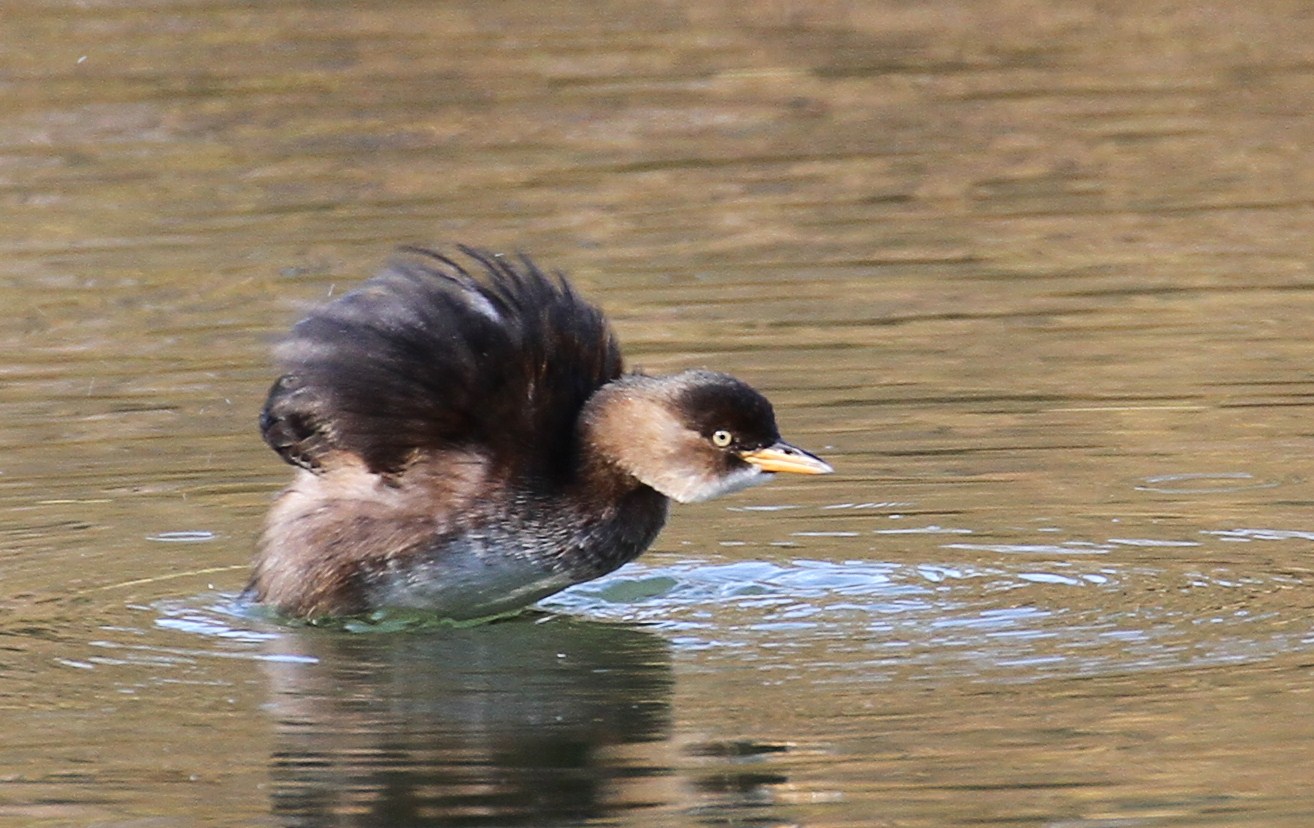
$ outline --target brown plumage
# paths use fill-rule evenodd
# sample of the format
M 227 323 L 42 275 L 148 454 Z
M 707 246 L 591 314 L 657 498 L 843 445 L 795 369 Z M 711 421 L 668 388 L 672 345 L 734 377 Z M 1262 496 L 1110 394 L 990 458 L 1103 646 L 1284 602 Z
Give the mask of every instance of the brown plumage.
M 826 473 L 830 468 L 813 456 L 780 441 L 770 403 L 745 383 L 717 372 L 691 371 L 663 378 L 623 374 L 619 348 L 601 312 L 578 296 L 560 274 L 546 275 L 526 257 L 508 258 L 462 247 L 469 264 L 436 252 L 411 248 L 380 274 L 299 322 L 276 354 L 284 373 L 273 385 L 259 421 L 265 441 L 299 472 L 271 509 L 247 594 L 288 614 L 309 618 L 360 613 L 387 607 L 414 607 L 461 620 L 512 611 L 572 584 L 607 573 L 637 556 L 652 542 L 665 519 L 668 497 L 682 502 L 706 499 L 768 479 L 771 471 Z

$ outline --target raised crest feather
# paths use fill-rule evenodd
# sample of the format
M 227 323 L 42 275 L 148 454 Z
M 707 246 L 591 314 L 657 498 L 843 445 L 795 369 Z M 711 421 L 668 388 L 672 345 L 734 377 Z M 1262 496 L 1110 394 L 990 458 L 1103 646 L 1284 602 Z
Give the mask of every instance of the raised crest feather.
M 259 421 L 265 441 L 290 463 L 313 470 L 332 464 L 336 452 L 353 454 L 376 474 L 396 474 L 425 452 L 460 450 L 484 455 L 494 466 L 532 477 L 561 472 L 575 448 L 575 422 L 583 405 L 596 389 L 621 375 L 622 361 L 617 343 L 601 312 L 578 296 L 559 273 L 545 274 L 527 256 L 506 257 L 462 245 L 460 258 L 420 247 L 402 247 L 387 268 L 361 286 L 308 314 L 276 352 L 282 375 L 272 386 Z

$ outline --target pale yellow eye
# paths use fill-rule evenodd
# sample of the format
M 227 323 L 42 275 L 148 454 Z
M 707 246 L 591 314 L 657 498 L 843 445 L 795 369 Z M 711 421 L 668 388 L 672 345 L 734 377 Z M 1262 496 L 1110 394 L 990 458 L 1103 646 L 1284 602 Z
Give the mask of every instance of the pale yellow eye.
M 722 448 L 728 447 L 733 441 L 733 436 L 728 430 L 716 430 L 711 437 L 712 443 L 716 446 Z

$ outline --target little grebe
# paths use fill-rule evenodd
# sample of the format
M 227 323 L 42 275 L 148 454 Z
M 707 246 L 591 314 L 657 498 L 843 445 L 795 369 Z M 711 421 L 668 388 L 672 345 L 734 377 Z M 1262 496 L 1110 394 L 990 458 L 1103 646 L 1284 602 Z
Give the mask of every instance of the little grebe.
M 623 373 L 619 347 L 602 313 L 577 295 L 561 274 L 546 275 L 524 255 L 513 259 L 462 247 L 481 275 L 441 253 L 413 248 L 376 277 L 308 315 L 276 353 L 283 375 L 274 383 L 260 417 L 262 436 L 298 473 L 270 510 L 246 595 L 290 615 L 311 618 L 357 614 L 383 608 L 414 608 L 454 619 L 474 619 L 516 610 L 575 583 L 599 577 L 635 558 L 649 546 L 666 519 L 668 500 L 698 502 L 766 481 L 773 472 L 829 473 L 826 462 L 781 440 L 770 403 L 747 384 L 721 373 L 697 369 L 660 377 Z

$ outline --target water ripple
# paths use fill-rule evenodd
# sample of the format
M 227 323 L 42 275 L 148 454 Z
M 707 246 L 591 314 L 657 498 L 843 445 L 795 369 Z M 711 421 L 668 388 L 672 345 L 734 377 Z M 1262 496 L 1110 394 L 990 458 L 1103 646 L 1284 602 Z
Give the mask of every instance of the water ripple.
M 602 579 L 577 586 L 541 603 L 541 609 L 587 621 L 643 625 L 690 654 L 724 650 L 770 669 L 810 674 L 817 669 L 839 669 L 876 681 L 943 676 L 1012 681 L 1253 661 L 1314 645 L 1309 616 L 1283 606 L 1306 592 L 1302 574 L 1243 571 L 1218 566 L 1175 569 L 1150 565 L 1131 566 L 1071 553 L 1109 550 L 1109 545 L 1067 544 L 1048 547 L 961 545 L 974 550 L 1058 552 L 1062 560 L 1004 559 L 997 564 L 800 559 L 632 564 Z M 247 611 L 234 598 L 207 596 L 153 606 L 155 628 L 211 641 L 211 645 L 144 646 L 107 630 L 93 657 L 80 659 L 77 667 L 107 663 L 106 659 L 268 658 L 266 644 L 280 635 L 280 627 Z M 423 628 L 423 634 L 444 635 L 442 626 L 403 618 L 399 623 L 357 626 L 377 632 Z M 1251 539 L 1308 539 L 1307 533 L 1266 530 L 1228 530 Z M 531 623 L 543 614 L 530 613 L 513 623 Z
M 1264 608 L 1264 598 L 1289 592 L 1293 577 L 1218 569 L 1179 572 L 1151 567 L 1114 566 L 1086 558 L 1068 559 L 1033 568 L 947 564 L 796 560 L 788 562 L 680 563 L 667 566 L 632 565 L 609 577 L 574 588 L 543 603 L 552 610 L 607 620 L 643 623 L 671 635 L 679 646 L 695 651 L 720 647 L 742 648 L 751 658 L 802 671 L 833 661 L 871 672 L 872 679 L 950 674 L 1025 680 L 1055 675 L 1078 675 L 1259 660 L 1309 644 L 1311 623 L 1277 624 L 1282 611 Z M 1068 544 L 1047 551 L 1073 552 Z

